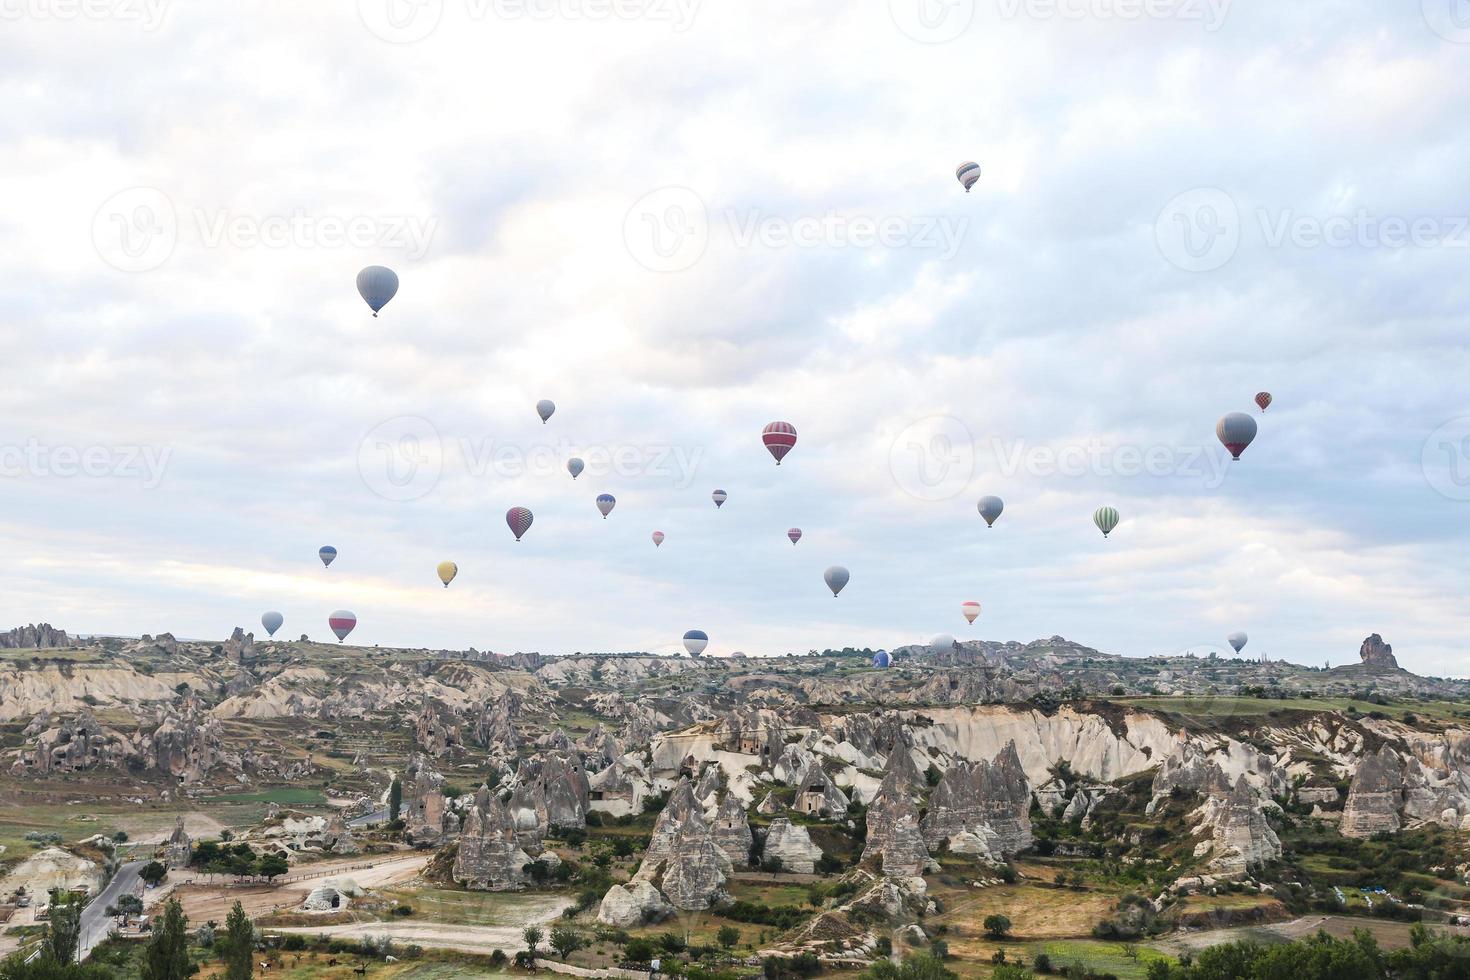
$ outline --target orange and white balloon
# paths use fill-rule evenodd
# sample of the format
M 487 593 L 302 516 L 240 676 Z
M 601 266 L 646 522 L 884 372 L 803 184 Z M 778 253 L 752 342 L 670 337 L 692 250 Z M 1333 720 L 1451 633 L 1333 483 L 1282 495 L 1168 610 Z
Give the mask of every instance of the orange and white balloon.
M 973 601 L 966 601 L 962 603 L 962 612 L 966 620 L 972 625 L 981 613 L 981 603 Z

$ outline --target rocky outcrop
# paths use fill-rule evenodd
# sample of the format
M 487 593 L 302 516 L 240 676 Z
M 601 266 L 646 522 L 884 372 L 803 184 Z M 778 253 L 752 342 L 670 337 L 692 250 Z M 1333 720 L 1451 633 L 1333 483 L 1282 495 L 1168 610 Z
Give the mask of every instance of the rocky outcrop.
M 952 846 L 957 835 L 968 834 L 988 844 L 993 838 L 995 849 L 1007 856 L 1031 847 L 1032 837 L 1029 815 L 1030 797 L 1029 785 L 1012 742 L 991 762 L 956 762 L 950 767 L 931 796 L 929 810 L 922 823 L 923 836 L 930 850 L 946 845 Z
M 164 846 L 165 864 L 170 868 L 184 868 L 188 866 L 192 858 L 192 841 L 185 829 L 183 817 L 179 816 L 176 820 L 175 827 Z
M 1401 825 L 1399 812 L 1403 802 L 1404 774 L 1402 763 L 1398 755 L 1386 744 L 1375 754 L 1364 755 L 1350 786 L 1339 829 L 1345 837 L 1366 838 L 1378 833 L 1397 831 Z
M 253 633 L 247 633 L 241 628 L 237 626 L 233 631 L 231 636 L 223 645 L 224 656 L 231 662 L 237 664 L 244 664 L 252 655 L 254 639 Z
M 420 710 L 415 718 L 415 741 L 422 751 L 435 758 L 441 757 L 460 744 L 459 729 L 452 716 L 445 712 L 429 698 L 425 696 Z
M 862 858 L 863 862 L 878 861 L 887 873 L 904 875 L 921 872 L 929 860 L 929 853 L 919 829 L 919 817 L 915 791 L 909 784 L 902 766 L 890 766 L 868 809 L 867 818 L 867 839 Z M 916 865 L 920 872 L 902 871 Z M 895 870 L 891 872 L 887 870 L 891 865 Z
M 658 890 L 650 882 L 635 880 L 623 885 L 614 885 L 607 893 L 600 904 L 597 919 L 600 924 L 626 929 L 659 922 L 673 915 L 675 910 Z
M 513 689 L 507 688 L 496 697 L 484 703 L 474 727 L 474 737 L 481 746 L 500 746 L 508 753 L 519 747 L 521 741 L 515 723 L 520 716 L 523 702 L 521 695 Z
M 1231 783 L 1218 763 L 1209 757 L 1205 749 L 1193 741 L 1185 739 L 1175 752 L 1166 757 L 1152 783 L 1152 798 L 1146 811 L 1151 814 L 1166 797 L 1182 794 L 1220 795 L 1230 792 Z
M 45 622 L 15 628 L 0 634 L 0 649 L 44 649 L 72 647 L 77 645 L 77 641 L 69 637 L 65 631 L 57 629 Z
M 405 833 L 416 846 L 434 846 L 443 839 L 447 810 L 443 789 L 444 777 L 433 769 L 429 759 L 422 754 L 415 754 L 411 759 L 402 782 L 403 802 L 401 814 L 405 824 Z
M 746 809 L 735 796 L 727 794 L 718 809 L 712 830 L 713 838 L 735 868 L 749 867 L 753 837 L 747 818 Z
M 179 710 L 165 708 L 160 711 L 158 724 L 151 736 L 153 768 L 166 772 L 186 783 L 199 782 L 220 758 L 221 728 L 219 721 L 203 711 L 197 699 L 192 696 L 185 698 Z
M 642 812 L 644 801 L 651 791 L 646 776 L 639 770 L 615 760 L 610 765 L 588 777 L 589 799 L 586 809 L 616 816 L 636 815 Z
M 465 819 L 452 872 L 455 881 L 470 889 L 498 891 L 524 887 L 527 880 L 525 868 L 532 860 L 519 845 L 515 826 L 502 802 L 491 794 L 487 786 L 482 785 Z
M 798 786 L 791 808 L 796 812 L 823 819 L 844 820 L 848 814 L 849 800 L 820 765 L 811 765 Z
M 1360 647 L 1359 655 L 1363 665 L 1374 668 L 1398 670 L 1398 664 L 1392 652 L 1392 646 L 1384 641 L 1379 634 L 1375 633 L 1365 639 Z
M 882 872 L 885 876 L 905 878 L 920 876 L 931 861 L 922 835 L 917 817 L 904 812 L 895 822 L 878 848 Z
M 688 779 L 684 778 L 677 785 L 655 824 L 649 844 L 634 879 L 660 887 L 669 904 L 680 910 L 700 910 L 722 903 L 726 900 L 725 883 L 733 868 L 732 860 L 718 844 Z
M 782 871 L 804 874 L 814 874 L 816 864 L 823 856 L 823 852 L 812 840 L 806 827 L 792 824 L 788 818 L 783 817 L 774 819 L 767 831 L 762 860 L 768 863 L 779 860 Z
M 1204 806 L 1204 824 L 1210 828 L 1211 871 L 1223 874 L 1241 874 L 1255 870 L 1283 856 L 1280 841 L 1266 820 L 1260 801 L 1243 774 L 1242 774 L 1228 794 L 1211 796 Z
M 557 753 L 550 753 L 523 759 L 512 783 L 508 808 L 519 832 L 533 834 L 538 839 L 548 836 L 552 828 L 573 829 L 585 828 L 590 789 L 586 773 L 579 756 Z

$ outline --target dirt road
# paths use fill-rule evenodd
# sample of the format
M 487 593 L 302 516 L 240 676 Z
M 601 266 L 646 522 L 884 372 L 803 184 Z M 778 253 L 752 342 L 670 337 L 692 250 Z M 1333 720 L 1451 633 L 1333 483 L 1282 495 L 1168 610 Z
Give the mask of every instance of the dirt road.
M 186 913 L 193 922 L 223 921 L 234 902 L 240 901 L 249 915 L 259 917 L 279 909 L 289 909 L 300 905 L 313 888 L 332 877 L 350 878 L 365 889 L 402 884 L 418 876 L 430 858 L 426 853 L 401 853 L 388 855 L 362 856 L 312 864 L 293 870 L 293 874 L 311 873 L 313 877 L 298 881 L 288 881 L 273 885 L 231 886 L 221 881 L 212 883 L 202 876 L 196 876 L 192 882 L 178 882 L 173 893 L 182 903 Z M 368 868 L 354 867 L 371 862 Z
M 549 896 L 545 902 L 527 909 L 523 921 L 515 925 L 501 926 L 453 925 L 425 922 L 405 922 L 397 921 L 358 923 L 310 927 L 289 927 L 270 930 L 285 933 L 293 932 L 311 935 L 323 934 L 354 939 L 388 936 L 399 944 L 415 944 L 426 947 L 488 954 L 498 948 L 510 955 L 525 947 L 521 932 L 525 926 L 546 924 L 556 919 L 563 909 L 574 903 L 566 896 Z

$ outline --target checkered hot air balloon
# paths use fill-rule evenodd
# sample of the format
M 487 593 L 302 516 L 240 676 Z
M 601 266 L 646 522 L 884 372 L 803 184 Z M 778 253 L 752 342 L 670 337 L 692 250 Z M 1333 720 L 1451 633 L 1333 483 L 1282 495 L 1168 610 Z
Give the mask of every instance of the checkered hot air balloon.
M 1261 391 L 1256 394 L 1254 400 L 1263 414 L 1273 401 L 1271 392 Z
M 522 507 L 514 507 L 506 512 L 506 522 L 518 543 L 533 524 L 533 515 L 529 509 Z
M 779 466 L 782 460 L 796 444 L 797 438 L 796 428 L 787 422 L 776 421 L 767 425 L 763 431 L 763 442 Z
M 352 632 L 358 622 L 354 613 L 346 610 L 339 610 L 331 613 L 328 620 L 330 629 L 337 637 L 340 644 Z
M 981 175 L 981 168 L 979 164 L 974 162 L 964 162 L 957 168 L 956 175 L 968 194 Z

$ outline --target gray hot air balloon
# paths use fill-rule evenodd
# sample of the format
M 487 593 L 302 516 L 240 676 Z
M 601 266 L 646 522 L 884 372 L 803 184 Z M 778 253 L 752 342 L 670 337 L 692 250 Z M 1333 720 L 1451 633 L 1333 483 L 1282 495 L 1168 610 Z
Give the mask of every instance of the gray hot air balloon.
M 536 409 L 538 414 L 544 425 L 554 413 L 556 409 L 555 403 L 549 399 L 543 399 L 537 402 Z
M 833 593 L 834 597 L 838 595 L 850 580 L 850 573 L 846 567 L 833 565 L 824 571 L 824 580 Z
M 585 467 L 584 461 L 580 458 L 574 457 L 567 461 L 567 469 L 574 480 L 582 473 Z
M 399 278 L 393 270 L 382 266 L 370 266 L 361 270 L 357 276 L 356 283 L 359 293 L 372 310 L 375 318 L 382 308 L 394 298 L 399 287 Z
M 1097 508 L 1094 514 L 1094 523 L 1103 534 L 1105 538 L 1115 529 L 1121 519 L 1119 513 L 1115 508 L 1108 506 Z
M 274 636 L 275 632 L 283 625 L 284 619 L 281 613 L 274 611 L 269 611 L 262 615 L 261 620 L 262 625 L 266 630 L 270 636 Z
M 1237 631 L 1232 633 L 1227 637 L 1227 641 L 1238 654 L 1248 642 L 1248 638 L 1246 633 L 1242 631 Z
M 615 506 L 616 502 L 615 497 L 610 494 L 604 493 L 597 496 L 596 501 L 597 508 L 605 519 Z
M 1222 444 L 1231 452 L 1233 458 L 1237 460 L 1254 439 L 1257 433 L 1257 424 L 1254 418 L 1244 413 L 1233 412 L 1226 415 L 1219 420 L 1216 428 L 1217 436 Z
M 1004 506 L 1003 501 L 997 496 L 990 495 L 980 498 L 977 507 L 979 513 L 986 522 L 988 527 L 993 525 L 995 521 L 1002 513 Z
M 929 646 L 930 653 L 939 656 L 948 654 L 954 651 L 957 646 L 957 642 L 952 635 L 944 634 L 940 634 L 931 639 Z

